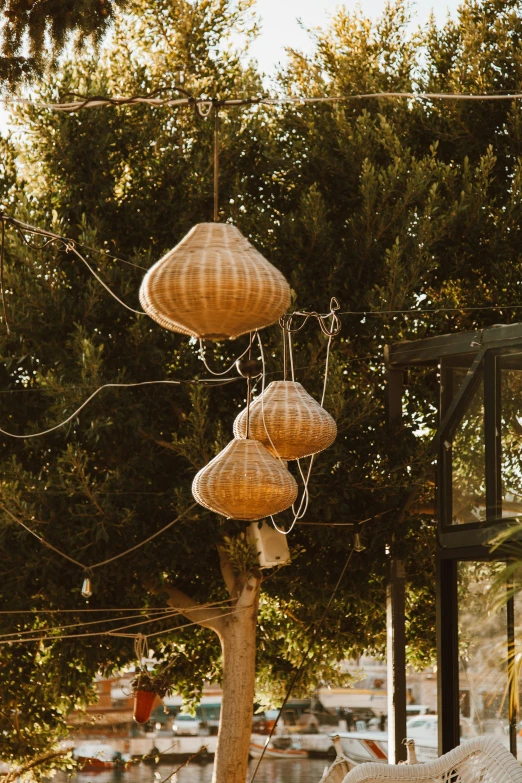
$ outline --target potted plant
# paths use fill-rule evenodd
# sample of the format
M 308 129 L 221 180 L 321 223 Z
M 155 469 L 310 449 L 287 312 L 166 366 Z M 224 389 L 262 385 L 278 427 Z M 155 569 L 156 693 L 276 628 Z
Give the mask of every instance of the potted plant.
M 133 717 L 136 722 L 142 724 L 146 723 L 150 718 L 155 702 L 162 699 L 172 691 L 172 684 L 166 667 L 151 670 L 141 667 L 136 669 L 136 674 L 132 681 L 132 685 L 134 689 L 134 710 Z

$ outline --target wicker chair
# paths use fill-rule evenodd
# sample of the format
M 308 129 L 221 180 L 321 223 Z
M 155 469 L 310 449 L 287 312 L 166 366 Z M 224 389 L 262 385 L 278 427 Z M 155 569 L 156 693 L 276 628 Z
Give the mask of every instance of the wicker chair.
M 411 765 L 404 764 L 394 765 L 381 764 L 372 762 L 359 765 L 350 771 L 344 778 L 342 783 L 383 783 L 387 781 L 394 781 L 422 783 L 522 783 L 522 768 L 509 751 L 496 739 L 482 736 L 469 740 L 433 762 Z M 327 775 L 323 777 L 322 783 L 334 783 L 334 778 L 330 780 Z
M 328 768 L 326 768 L 319 783 L 342 783 L 348 772 L 354 767 L 354 763 L 344 754 L 339 737 L 335 735 L 332 739 L 336 752 L 336 757 L 332 765 Z

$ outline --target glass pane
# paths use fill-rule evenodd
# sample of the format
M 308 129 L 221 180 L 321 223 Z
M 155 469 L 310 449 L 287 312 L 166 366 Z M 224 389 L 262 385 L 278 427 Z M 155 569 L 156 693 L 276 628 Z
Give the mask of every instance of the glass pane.
M 461 740 L 484 734 L 496 736 L 509 750 L 507 675 L 507 625 L 505 604 L 492 612 L 489 591 L 496 572 L 503 567 L 503 563 L 461 562 L 459 566 L 459 675 Z
M 452 446 L 452 524 L 458 524 L 481 521 L 486 518 L 485 455 L 484 424 L 483 385 L 482 380 L 477 386 L 463 417 L 456 430 Z
M 501 374 L 501 387 L 502 455 L 501 460 L 502 482 L 502 516 L 510 517 L 522 514 L 522 354 L 512 354 L 500 358 Z

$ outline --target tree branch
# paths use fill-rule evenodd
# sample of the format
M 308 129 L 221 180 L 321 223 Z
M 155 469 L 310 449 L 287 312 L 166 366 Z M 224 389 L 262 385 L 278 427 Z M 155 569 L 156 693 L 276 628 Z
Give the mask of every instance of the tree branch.
M 218 550 L 220 561 L 220 567 L 222 575 L 230 597 L 232 598 L 236 598 L 239 591 L 238 587 L 238 583 L 231 567 L 228 555 L 224 549 L 218 546 Z
M 155 595 L 159 595 L 162 593 L 166 593 L 170 596 L 167 602 L 169 606 L 180 611 L 187 619 L 213 631 L 221 636 L 224 628 L 222 618 L 223 610 L 218 607 L 203 607 L 180 590 L 168 585 L 163 585 L 160 587 L 152 587 L 148 584 L 146 588 Z
M 71 751 L 62 750 L 60 751 L 54 751 L 38 757 L 9 772 L 4 775 L 0 775 L 0 781 L 3 783 L 10 783 L 16 779 L 20 775 L 36 767 L 60 757 L 66 756 Z
M 251 574 L 245 582 L 237 601 L 236 606 L 236 610 L 243 610 L 251 607 L 257 609 L 257 604 L 259 600 L 260 587 L 262 580 L 261 574 L 255 575 Z

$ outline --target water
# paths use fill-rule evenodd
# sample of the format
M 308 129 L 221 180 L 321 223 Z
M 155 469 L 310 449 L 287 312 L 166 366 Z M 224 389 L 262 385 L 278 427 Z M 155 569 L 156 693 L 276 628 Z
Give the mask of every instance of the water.
M 325 760 L 303 759 L 264 759 L 261 764 L 254 783 L 318 783 L 324 771 L 325 767 L 331 763 Z M 59 773 L 53 778 L 53 783 L 161 783 L 173 772 L 177 764 L 168 765 L 150 766 L 143 765 L 133 766 L 128 770 L 124 771 L 118 770 L 94 773 L 90 772 L 78 773 L 71 776 Z M 169 779 L 168 783 L 210 783 L 212 776 L 212 764 L 203 765 L 191 764 L 178 771 L 177 776 Z M 250 781 L 258 759 L 250 761 L 247 780 Z

